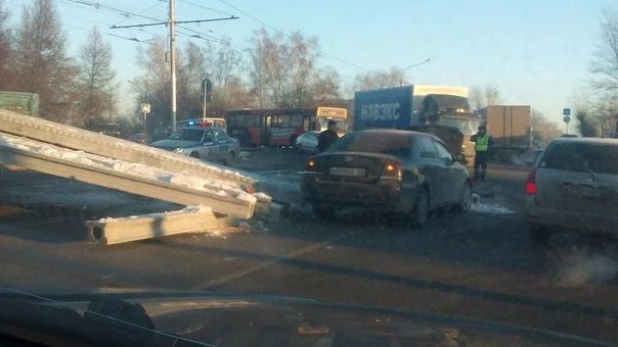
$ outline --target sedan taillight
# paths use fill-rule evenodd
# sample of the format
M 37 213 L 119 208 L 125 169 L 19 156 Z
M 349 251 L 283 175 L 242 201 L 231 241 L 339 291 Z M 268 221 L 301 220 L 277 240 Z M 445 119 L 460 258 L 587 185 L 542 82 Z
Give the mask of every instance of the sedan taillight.
M 535 195 L 537 192 L 537 188 L 535 180 L 536 178 L 536 171 L 537 170 L 533 169 L 529 172 L 528 177 L 526 182 L 525 191 L 527 195 Z

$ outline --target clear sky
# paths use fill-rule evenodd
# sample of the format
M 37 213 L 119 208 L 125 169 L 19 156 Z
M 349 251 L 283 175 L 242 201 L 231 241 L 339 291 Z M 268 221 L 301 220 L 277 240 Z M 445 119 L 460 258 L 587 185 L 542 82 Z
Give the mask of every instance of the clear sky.
M 177 20 L 201 19 L 235 15 L 241 19 L 231 21 L 184 25 L 187 29 L 217 37 L 229 37 L 238 47 L 247 46 L 252 31 L 268 24 L 268 31 L 282 30 L 287 33 L 296 30 L 318 37 L 323 54 L 319 64 L 333 66 L 339 71 L 344 82 L 350 82 L 354 75 L 365 70 L 387 70 L 392 66 L 405 67 L 431 57 L 429 63 L 408 70 L 406 76 L 410 83 L 467 86 L 493 84 L 498 87 L 505 103 L 530 104 L 556 122 L 560 122 L 563 106 L 570 104 L 573 94 L 585 87 L 589 77 L 588 68 L 599 33 L 599 23 L 605 10 L 618 8 L 616 0 L 384 0 L 177 0 Z M 60 10 L 64 27 L 69 36 L 71 54 L 75 53 L 93 25 L 98 25 L 104 33 L 149 40 L 154 34 L 166 35 L 164 26 L 129 30 L 109 30 L 110 25 L 150 23 L 151 20 L 132 15 L 126 19 L 118 9 L 164 20 L 168 12 L 167 0 L 58 0 L 56 6 Z M 124 91 L 128 90 L 126 81 L 141 72 L 134 62 L 138 43 L 108 35 L 114 50 L 114 64 Z M 8 0 L 7 4 L 17 22 L 23 4 L 33 0 Z M 179 34 L 179 43 L 190 39 L 199 44 L 204 41 Z M 77 2 L 99 3 L 98 9 Z M 126 101 L 131 99 L 123 91 Z

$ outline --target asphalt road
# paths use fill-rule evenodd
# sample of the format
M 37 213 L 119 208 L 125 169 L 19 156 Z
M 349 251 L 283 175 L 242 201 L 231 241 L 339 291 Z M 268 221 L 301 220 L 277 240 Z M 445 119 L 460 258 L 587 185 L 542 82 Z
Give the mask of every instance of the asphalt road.
M 495 165 L 490 167 L 488 183 L 482 189 L 494 194 L 492 198 L 484 198 L 468 213 L 460 215 L 445 211 L 435 215 L 428 227 L 418 230 L 401 225 L 387 226 L 358 211 L 347 211 L 330 224 L 316 219 L 305 209 L 296 209 L 283 221 L 255 229 L 248 233 L 190 235 L 105 247 L 84 243 L 83 213 L 72 211 L 36 217 L 20 215 L 1 217 L 0 225 L 0 287 L 36 293 L 53 292 L 81 292 L 104 288 L 186 289 L 249 293 L 273 293 L 368 305 L 388 306 L 497 321 L 618 342 L 616 288 L 617 266 L 614 242 L 592 238 L 556 237 L 549 248 L 534 247 L 527 236 L 525 224 L 520 216 L 526 170 Z M 69 193 L 63 180 L 28 173 L 2 175 L 0 181 L 4 196 L 31 201 L 47 191 L 51 201 L 64 194 L 71 197 L 77 206 L 88 206 L 88 215 L 119 214 L 140 210 L 172 208 L 168 204 L 74 183 Z M 294 177 L 294 172 L 302 168 L 303 158 L 295 153 L 282 151 L 265 155 L 262 151 L 250 159 L 263 163 L 253 167 L 262 173 Z M 84 201 L 83 197 L 95 194 L 100 200 Z

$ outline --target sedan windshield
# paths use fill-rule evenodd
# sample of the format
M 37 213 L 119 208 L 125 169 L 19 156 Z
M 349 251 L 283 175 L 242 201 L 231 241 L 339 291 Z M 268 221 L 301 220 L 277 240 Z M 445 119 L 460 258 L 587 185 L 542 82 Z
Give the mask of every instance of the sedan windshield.
M 184 141 L 188 141 L 197 142 L 201 141 L 202 137 L 203 137 L 204 131 L 199 129 L 181 129 L 178 133 L 176 137 L 176 139 Z

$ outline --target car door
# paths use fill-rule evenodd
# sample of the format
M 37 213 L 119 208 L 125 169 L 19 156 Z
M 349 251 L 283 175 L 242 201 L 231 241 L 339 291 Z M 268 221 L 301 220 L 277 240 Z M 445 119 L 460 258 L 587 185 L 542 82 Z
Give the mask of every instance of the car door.
M 215 129 L 213 130 L 215 137 L 215 145 L 213 149 L 215 153 L 215 157 L 218 159 L 225 158 L 229 150 L 229 145 L 230 147 L 229 140 L 227 134 L 220 129 Z
M 317 152 L 317 148 L 318 140 L 316 133 L 312 132 L 306 132 L 303 136 L 302 144 L 306 151 L 310 153 L 315 153 Z
M 445 144 L 435 137 L 432 140 L 437 152 L 439 159 L 443 164 L 442 168 L 444 172 L 441 184 L 444 192 L 444 201 L 449 202 L 457 201 L 463 188 L 463 182 L 459 177 L 459 168 L 454 161 L 451 153 Z
M 202 141 L 202 145 L 200 148 L 200 158 L 208 159 L 212 159 L 216 153 L 213 153 L 216 148 L 216 140 L 214 132 L 211 128 L 205 131 Z
M 444 179 L 445 171 L 445 166 L 443 161 L 439 159 L 437 151 L 430 136 L 423 135 L 418 137 L 418 154 L 420 159 L 420 163 L 419 167 L 423 176 L 429 184 L 431 197 L 432 206 L 441 205 L 444 201 L 444 188 L 442 183 Z

